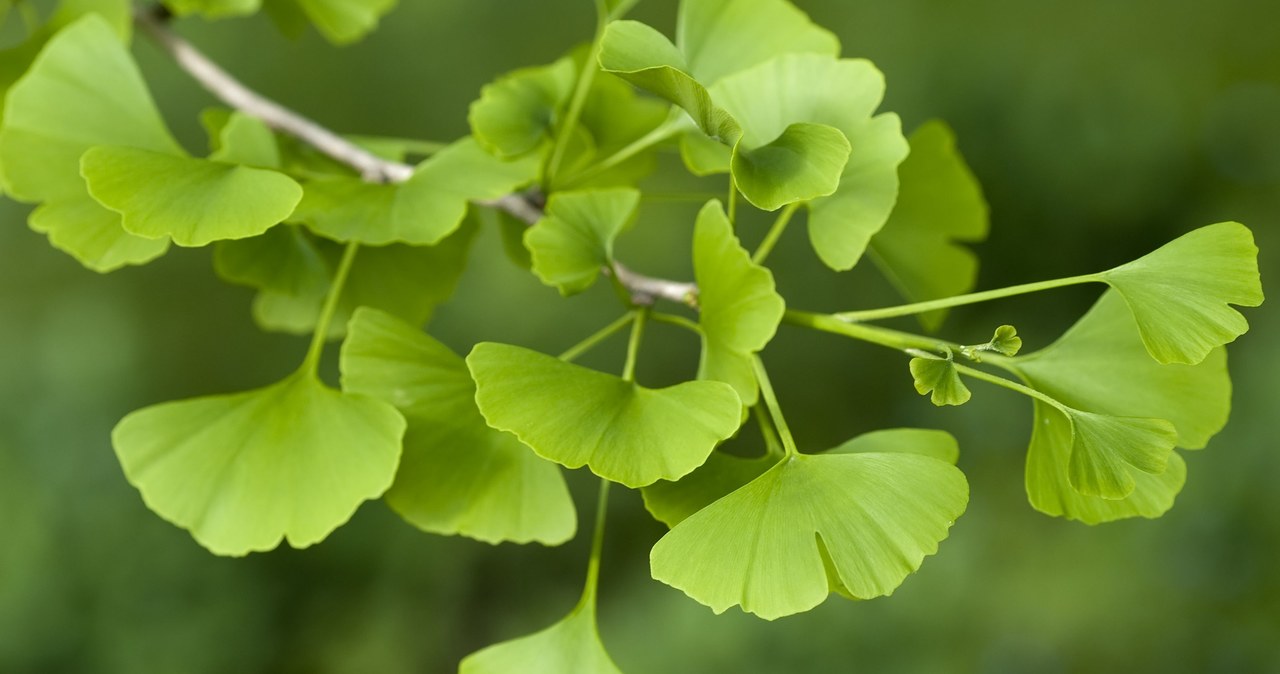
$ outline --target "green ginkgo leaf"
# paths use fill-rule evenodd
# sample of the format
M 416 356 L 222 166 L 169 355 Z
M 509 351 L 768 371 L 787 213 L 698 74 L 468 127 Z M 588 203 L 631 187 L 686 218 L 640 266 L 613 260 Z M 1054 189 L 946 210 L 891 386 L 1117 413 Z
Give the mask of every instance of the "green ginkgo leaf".
M 1162 363 L 1200 363 L 1214 348 L 1230 342 L 1249 329 L 1245 317 L 1228 305 L 1259 306 L 1263 300 L 1257 261 L 1257 249 L 1250 229 L 1236 222 L 1224 222 L 1197 229 L 1134 261 L 1097 275 L 1121 294 L 1133 313 L 1146 348 L 1154 358 Z
M 1042 401 L 1036 400 L 1033 431 L 1027 457 L 1025 483 L 1029 500 L 1033 507 L 1044 513 L 1092 524 L 1139 516 L 1149 518 L 1159 517 L 1171 507 L 1186 478 L 1186 464 L 1176 451 L 1169 453 L 1164 471 L 1156 474 L 1139 471 L 1130 473 L 1135 485 L 1128 495 L 1117 500 L 1082 494 L 1071 484 L 1068 476 L 1073 444 L 1073 432 L 1071 420 L 1058 409 Z
M 557 288 L 566 296 L 585 290 L 594 283 L 602 266 L 612 265 L 614 240 L 632 221 L 641 197 L 638 190 L 624 188 L 559 192 L 552 195 L 547 204 L 544 217 L 525 232 L 523 241 L 531 256 L 532 271 L 546 284 Z
M 394 484 L 384 497 L 389 505 L 414 525 L 426 531 L 448 535 L 459 534 L 491 543 L 506 541 L 560 544 L 572 537 L 576 526 L 576 513 L 559 467 L 537 456 L 513 436 L 488 427 L 475 404 L 475 387 L 462 358 L 418 329 L 380 311 L 363 308 L 354 313 L 340 356 L 344 391 L 372 396 L 394 404 L 409 421 L 401 464 Z
M 278 143 L 274 133 L 260 120 L 240 112 L 227 113 L 222 121 L 214 125 L 207 121 L 218 113 L 226 113 L 217 109 L 211 109 L 201 116 L 207 127 L 213 129 L 211 136 L 212 151 L 209 158 L 217 161 L 263 168 L 278 169 L 282 167 L 282 159 Z
M 30 214 L 28 222 L 31 229 L 47 235 L 52 246 L 71 255 L 87 268 L 100 273 L 109 272 L 127 265 L 141 265 L 163 255 L 169 248 L 169 239 L 148 239 L 130 234 L 122 228 L 119 214 L 109 210 L 87 195 L 78 199 L 66 199 L 41 205 Z
M 828 454 L 861 453 L 906 453 L 927 456 L 954 465 L 958 462 L 959 455 L 959 445 L 953 436 L 945 431 L 930 429 L 906 428 L 894 428 L 874 431 L 859 435 L 827 451 Z
M 768 620 L 805 611 L 823 602 L 833 589 L 853 597 L 867 599 L 891 593 L 937 546 L 968 504 L 968 486 L 962 473 L 950 464 L 928 456 L 903 452 L 792 456 L 780 462 L 759 477 L 679 523 L 656 544 L 651 553 L 652 577 L 679 589 L 719 613 L 734 605 Z
M 1231 389 L 1225 349 L 1217 348 L 1197 365 L 1169 364 L 1165 366 L 1154 361 L 1146 351 L 1134 319 L 1118 291 L 1110 290 L 1101 297 L 1092 309 L 1058 340 L 1044 349 L 1016 359 L 1012 366 L 1015 372 L 1032 387 L 1071 407 L 1109 415 L 1167 419 L 1177 428 L 1178 446 L 1190 449 L 1202 448 L 1226 423 L 1230 412 Z
M 702 334 L 702 349 L 698 375 L 700 379 L 723 381 L 733 386 L 745 406 L 755 405 L 758 393 L 752 357 L 772 339 L 785 311 L 785 302 L 776 291 L 772 272 L 753 262 L 734 234 L 732 226 L 718 201 L 710 201 L 699 212 L 695 226 L 693 250 L 695 276 L 699 289 L 699 323 Z
M 908 154 L 907 141 L 902 137 L 899 118 L 892 113 L 874 114 L 884 95 L 884 77 L 870 62 L 863 59 L 837 59 L 821 54 L 804 53 L 781 56 L 727 77 L 711 88 L 711 97 L 740 123 L 743 132 L 742 147 L 754 147 L 778 136 L 794 123 L 822 124 L 840 132 L 852 148 L 838 176 L 838 189 L 810 203 L 809 233 L 812 245 L 824 263 L 836 270 L 848 270 L 860 259 L 872 236 L 882 228 L 894 206 L 898 191 L 898 166 Z
M 1070 484 L 1082 495 L 1114 499 L 1128 497 L 1135 488 L 1135 471 L 1157 475 L 1163 472 L 1177 439 L 1176 429 L 1171 423 L 1163 419 L 1103 415 L 1068 408 L 1061 410 L 1069 417 L 1073 432 L 1073 442 L 1068 468 Z
M 534 150 L 552 137 L 557 112 L 567 101 L 573 90 L 578 71 L 572 57 L 564 57 L 549 65 L 521 69 L 504 75 L 481 89 L 480 98 L 470 105 L 468 117 L 473 136 L 484 149 L 500 157 L 511 158 Z
M 469 137 L 455 143 L 419 164 L 411 179 L 399 184 L 373 184 L 356 177 L 333 176 L 304 183 L 304 196 L 293 217 L 320 235 L 338 241 L 353 241 L 378 246 L 399 242 L 414 245 L 433 245 L 459 228 L 471 201 L 493 199 L 507 194 L 533 180 L 539 169 L 538 157 L 530 155 L 508 163 L 490 155 Z
M 622 674 L 605 650 L 598 633 L 594 597 L 581 603 L 565 618 L 548 628 L 533 634 L 487 647 L 464 658 L 459 667 L 459 674 L 609 674 Z
M 98 146 L 85 152 L 81 160 L 81 171 L 91 195 L 100 203 L 123 216 L 123 226 L 126 231 L 147 238 L 169 237 L 180 246 L 203 246 L 217 240 L 248 238 L 261 234 L 290 215 L 302 197 L 302 188 L 288 176 L 273 171 L 128 147 Z
M 923 123 L 909 137 L 910 153 L 898 168 L 899 188 L 896 204 L 884 226 L 870 241 L 871 258 L 908 301 L 917 302 L 966 293 L 972 290 L 976 282 L 979 259 L 961 242 L 976 242 L 985 239 L 989 228 L 988 208 L 979 184 L 956 147 L 954 134 L 943 121 L 934 120 Z M 944 310 L 919 314 L 920 321 L 930 332 L 939 328 L 946 315 Z
M 128 480 L 139 490 L 148 506 L 163 518 L 191 532 L 196 540 L 216 554 L 236 556 L 273 549 L 284 539 L 297 548 L 313 545 L 348 520 L 363 501 L 379 497 L 392 483 L 399 460 L 405 421 L 393 406 L 378 400 L 328 389 L 310 372 L 300 371 L 278 383 L 255 391 L 158 404 L 129 414 L 115 427 L 111 439 Z
M 164 5 L 176 15 L 181 16 L 198 13 L 208 19 L 216 19 L 229 17 L 249 15 L 257 12 L 261 6 L 263 0 L 164 0 Z
M 740 141 L 732 150 L 731 169 L 736 187 L 749 202 L 763 210 L 772 211 L 788 204 L 827 196 L 835 192 L 841 181 L 841 173 L 849 158 L 851 146 L 843 133 L 834 127 L 821 124 L 797 123 L 790 125 L 770 143 L 754 148 L 745 147 Z
M 699 132 L 692 132 L 681 135 L 679 143 L 679 147 L 682 160 L 688 170 L 696 176 L 705 176 L 726 173 L 731 171 L 732 152 L 731 148 Z
M 304 29 L 308 20 L 330 42 L 336 45 L 348 44 L 359 40 L 376 28 L 380 18 L 396 6 L 397 0 L 263 0 L 264 9 L 284 34 L 297 37 Z
M 690 74 L 709 86 L 724 77 L 784 54 L 797 53 L 813 53 L 836 56 L 840 49 L 839 41 L 833 33 L 813 23 L 805 13 L 786 0 L 682 0 L 679 7 L 676 42 L 686 57 Z
M 542 457 L 571 468 L 587 466 L 597 475 L 635 489 L 661 479 L 676 480 L 692 471 L 705 461 L 715 446 L 738 430 L 742 406 L 732 387 L 719 381 L 691 381 L 660 389 L 648 389 L 633 382 L 565 362 L 529 349 L 496 343 L 477 344 L 465 360 L 477 385 L 476 401 L 489 426 L 513 433 Z
M 291 225 L 283 225 L 271 229 L 260 236 L 240 240 L 220 242 L 214 248 L 213 262 L 216 273 L 223 279 L 231 283 L 298 297 L 322 298 L 329 288 L 333 271 L 331 263 L 318 242 L 302 228 Z
M 963 346 L 959 349 L 962 355 L 977 362 L 981 362 L 982 353 L 994 353 L 1008 357 L 1015 356 L 1020 350 L 1022 346 L 1022 339 L 1017 334 L 1016 327 L 1009 325 L 1001 325 L 995 330 L 991 339 L 986 343 L 978 345 Z
M 914 380 L 914 387 L 920 395 L 932 394 L 931 401 L 935 406 L 960 405 L 971 399 L 971 392 L 962 381 L 956 368 L 952 354 L 948 353 L 946 359 L 930 355 L 913 357 L 909 363 L 909 368 Z

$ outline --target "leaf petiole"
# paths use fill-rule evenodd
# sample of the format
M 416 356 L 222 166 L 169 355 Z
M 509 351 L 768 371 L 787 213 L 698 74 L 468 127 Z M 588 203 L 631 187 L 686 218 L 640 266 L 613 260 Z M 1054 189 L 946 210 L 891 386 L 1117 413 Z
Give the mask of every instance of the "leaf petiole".
M 680 327 L 702 337 L 702 329 L 697 323 L 682 316 L 655 311 L 650 314 L 651 318 L 656 321 L 665 323 Z
M 762 361 L 758 356 L 753 356 L 752 360 L 761 395 L 770 415 L 773 425 L 781 440 L 786 456 L 798 456 L 799 452 L 790 431 L 782 414 L 781 409 Z
M 634 318 L 632 324 L 632 329 L 628 345 L 625 364 L 622 376 L 623 381 L 633 382 L 640 344 L 643 338 L 646 321 L 649 313 L 649 307 L 643 307 L 633 312 Z
M 773 427 L 767 411 L 762 404 L 758 403 L 751 407 L 752 414 L 758 425 L 765 444 L 768 456 L 784 457 L 786 452 L 776 431 Z
M 557 186 L 561 189 L 570 188 L 597 176 L 637 155 L 653 146 L 666 140 L 680 132 L 692 127 L 686 116 L 673 106 L 673 113 L 662 123 L 644 135 L 620 149 L 608 157 L 572 175 Z
M 563 352 L 557 357 L 561 360 L 571 362 L 620 330 L 635 319 L 636 311 L 630 311 Z
M 578 607 L 588 606 L 593 610 L 597 594 L 599 571 L 601 560 L 607 510 L 608 493 L 611 482 L 601 477 L 598 493 L 597 508 L 586 578 L 582 595 L 579 601 Z
M 990 290 L 892 307 L 836 313 L 832 315 L 841 320 L 858 322 L 913 315 L 941 309 L 977 303 L 1056 288 L 1093 282 L 1104 282 L 1100 274 L 1087 274 L 1057 279 L 1023 284 Z
M 763 239 L 752 256 L 751 261 L 759 266 L 763 263 L 785 231 L 792 217 L 800 206 L 802 202 L 795 202 L 784 207 Z
M 303 364 L 303 369 L 309 371 L 314 377 L 318 372 L 319 362 L 328 337 L 328 331 L 360 245 L 357 241 L 350 241 L 345 248 L 317 322 L 309 348 Z

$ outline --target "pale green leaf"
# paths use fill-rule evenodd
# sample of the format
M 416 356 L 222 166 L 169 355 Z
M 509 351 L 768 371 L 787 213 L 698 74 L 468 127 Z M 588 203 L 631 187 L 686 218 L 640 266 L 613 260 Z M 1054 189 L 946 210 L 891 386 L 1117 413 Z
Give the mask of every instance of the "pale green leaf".
M 920 356 L 912 358 L 909 363 L 909 368 L 914 380 L 915 389 L 922 395 L 932 393 L 931 401 L 935 406 L 960 405 L 971 399 L 971 392 L 962 381 L 956 368 L 952 355 L 949 352 L 946 358 L 931 356 Z
M 679 523 L 655 545 L 650 557 L 653 577 L 680 590 L 719 613 L 734 605 L 768 620 L 805 611 L 823 602 L 833 588 L 863 600 L 889 594 L 935 550 L 968 502 L 968 485 L 959 470 L 945 462 L 919 454 L 899 452 L 793 456 L 780 462 L 759 477 Z M 835 583 L 829 578 L 824 556 L 829 560 Z
M 956 147 L 954 135 L 944 121 L 931 120 L 918 127 L 909 137 L 910 153 L 898 168 L 899 190 L 896 204 L 884 226 L 870 241 L 871 258 L 908 301 L 918 302 L 967 293 L 973 289 L 977 279 L 978 259 L 970 249 L 960 244 L 985 240 L 989 227 L 988 208 L 979 184 Z M 920 321 L 929 331 L 938 330 L 946 314 L 940 310 L 919 315 Z
M 597 475 L 633 488 L 661 479 L 676 480 L 702 464 L 717 444 L 734 433 L 740 424 L 741 404 L 732 387 L 721 382 L 695 381 L 660 389 L 649 388 L 520 347 L 493 343 L 480 343 L 466 359 L 477 386 L 477 405 L 491 427 L 513 433 L 541 456 L 573 469 L 586 465 Z
M 302 188 L 289 177 L 275 171 L 126 147 L 100 146 L 89 149 L 81 158 L 81 171 L 91 195 L 106 207 L 122 214 L 125 231 L 147 238 L 169 237 L 180 246 L 203 246 L 217 240 L 245 238 L 261 234 L 290 215 L 302 196 Z
M 1109 416 L 1067 408 L 1063 410 L 1069 417 L 1073 432 L 1072 448 L 1068 468 L 1069 482 L 1082 495 L 1114 499 L 1126 498 L 1136 487 L 1135 471 L 1157 475 L 1163 472 L 1177 439 L 1176 429 L 1171 423 L 1163 419 Z
M 506 541 L 560 544 L 572 537 L 576 526 L 576 513 L 559 467 L 537 456 L 513 436 L 488 427 L 475 404 L 475 387 L 463 359 L 418 329 L 380 311 L 363 308 L 354 313 L 341 352 L 342 383 L 345 391 L 372 396 L 396 405 L 409 422 L 401 462 L 395 483 L 383 498 L 408 521 L 426 531 L 448 535 L 459 534 L 491 543 Z
M 263 0 L 163 0 L 165 6 L 178 16 L 184 16 L 198 13 L 208 19 L 215 19 L 248 15 L 258 12 Z
M 458 229 L 471 201 L 493 199 L 507 194 L 533 180 L 539 169 L 538 157 L 530 155 L 508 163 L 491 156 L 469 138 L 457 142 L 421 163 L 407 182 L 396 184 L 372 184 L 355 177 L 330 177 L 304 183 L 304 196 L 293 217 L 321 235 L 339 241 L 353 241 L 378 246 L 396 242 L 418 245 L 432 245 Z
M 292 296 L 319 299 L 327 293 L 333 272 L 332 264 L 317 242 L 301 228 L 293 225 L 284 225 L 270 229 L 260 236 L 234 241 L 219 242 L 214 249 L 214 269 L 220 277 L 229 282 Z
M 285 35 L 296 36 L 303 30 L 304 19 L 309 20 L 328 41 L 337 45 L 348 44 L 359 40 L 376 28 L 379 19 L 393 9 L 398 0 L 265 0 L 264 9 Z
M 601 267 L 612 265 L 614 240 L 633 220 L 641 193 L 631 188 L 610 189 L 557 192 L 550 197 L 545 210 L 545 216 L 525 232 L 523 241 L 531 256 L 532 271 L 546 284 L 556 287 L 566 296 L 585 290 L 595 282 Z
M 484 149 L 500 157 L 510 158 L 532 151 L 552 138 L 558 110 L 567 102 L 576 82 L 578 69 L 571 57 L 564 57 L 549 65 L 526 68 L 509 73 L 482 87 L 479 99 L 470 105 L 468 117 L 473 136 Z
M 682 160 L 689 172 L 697 176 L 705 176 L 727 173 L 731 170 L 732 148 L 720 143 L 701 133 L 692 132 L 681 135 L 679 143 L 679 147 Z
M 53 33 L 62 29 L 88 14 L 95 14 L 105 19 L 122 42 L 128 45 L 132 36 L 134 5 L 130 0 L 60 0 L 41 32 Z
M 758 393 L 752 357 L 772 339 L 785 311 L 785 301 L 777 294 L 772 274 L 769 270 L 752 262 L 749 255 L 739 242 L 719 202 L 711 200 L 699 212 L 695 226 L 693 250 L 695 276 L 699 289 L 699 321 L 703 339 L 698 378 L 727 382 L 732 385 L 745 406 L 754 405 Z
M 534 634 L 489 646 L 464 658 L 459 667 L 459 674 L 622 674 L 601 644 L 596 622 L 594 600 L 582 601 L 567 617 L 552 626 Z
M 999 354 L 1008 357 L 1016 356 L 1022 346 L 1022 339 L 1017 334 L 1016 327 L 1009 325 L 1001 325 L 995 331 L 992 338 L 985 344 L 966 346 L 961 347 L 961 354 L 980 363 L 982 353 L 986 352 Z
M 724 77 L 784 54 L 795 53 L 813 53 L 834 56 L 839 55 L 840 45 L 835 35 L 815 24 L 802 11 L 786 0 L 684 0 L 680 3 L 676 40 L 688 63 L 689 72 L 699 81 L 709 86 Z
M 150 239 L 136 236 L 125 231 L 121 225 L 120 215 L 105 208 L 87 195 L 78 199 L 66 199 L 41 205 L 30 214 L 28 221 L 34 231 L 46 234 L 54 247 L 71 255 L 87 268 L 100 273 L 109 272 L 124 266 L 144 264 L 162 255 L 169 249 L 169 239 Z
M 209 158 L 218 161 L 236 164 L 242 164 L 259 168 L 278 169 L 282 166 L 281 154 L 274 133 L 260 120 L 240 112 L 231 112 L 224 123 L 218 124 L 216 134 L 212 134 L 216 140 Z M 206 111 L 205 118 L 212 111 Z
M 1259 306 L 1263 299 L 1257 263 L 1257 249 L 1250 229 L 1236 222 L 1224 222 L 1197 229 L 1174 240 L 1142 258 L 1100 274 L 1099 278 L 1120 292 L 1133 313 L 1144 343 L 1151 356 L 1162 363 L 1199 363 L 1216 347 L 1230 342 L 1249 329 L 1245 317 L 1228 305 Z
M 125 417 L 113 430 L 112 441 L 128 481 L 139 489 L 148 507 L 167 520 L 190 531 L 197 541 L 218 555 L 238 555 L 273 549 L 284 539 L 297 548 L 314 545 L 348 520 L 363 501 L 379 497 L 392 483 L 399 459 L 405 422 L 392 406 L 374 399 L 326 389 L 313 375 L 301 371 L 272 386 L 248 392 L 165 403 L 139 410 Z
M 652 516 L 670 528 L 728 494 L 757 478 L 779 461 L 779 457 L 769 455 L 748 458 L 735 456 L 716 451 L 712 453 L 704 464 L 677 481 L 660 480 L 644 487 L 641 491 L 645 507 Z
M 857 436 L 828 451 L 827 454 L 860 453 L 911 453 L 926 456 L 955 465 L 959 457 L 959 447 L 955 438 L 945 431 L 929 429 L 903 428 L 896 428 L 873 431 Z
M 763 210 L 772 211 L 791 203 L 810 200 L 832 194 L 840 184 L 842 171 L 850 155 L 851 148 L 843 133 L 834 127 L 821 124 L 795 123 L 787 127 L 777 138 L 759 147 L 747 148 L 740 142 L 732 149 L 731 168 L 736 187 L 749 202 Z

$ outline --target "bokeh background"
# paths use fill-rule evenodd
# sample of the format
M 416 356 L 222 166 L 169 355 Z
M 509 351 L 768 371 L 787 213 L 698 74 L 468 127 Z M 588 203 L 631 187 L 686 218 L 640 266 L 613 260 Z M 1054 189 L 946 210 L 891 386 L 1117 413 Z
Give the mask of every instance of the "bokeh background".
M 422 534 L 374 502 L 318 547 L 218 559 L 150 512 L 123 478 L 109 444 L 109 430 L 124 413 L 152 402 L 261 386 L 292 370 L 306 347 L 302 339 L 261 334 L 249 319 L 250 292 L 217 282 L 206 250 L 176 250 L 149 266 L 98 277 L 25 228 L 25 207 L 0 202 L 0 672 L 190 673 L 237 672 L 399 673 L 453 671 L 459 658 L 483 645 L 541 629 L 565 613 L 577 598 L 586 556 L 585 536 L 561 548 L 486 544 Z M 970 405 L 939 411 L 913 392 L 903 359 L 872 346 L 786 328 L 764 355 L 801 446 L 813 452 L 867 430 L 903 425 L 945 428 L 958 436 L 973 502 L 940 551 L 891 598 L 855 603 L 834 598 L 810 613 L 768 623 L 733 610 L 720 617 L 647 576 L 647 550 L 662 533 L 632 492 L 615 490 L 605 551 L 600 620 L 605 644 L 627 672 L 1280 672 L 1280 459 L 1275 382 L 1280 381 L 1280 310 L 1249 310 L 1252 330 L 1230 350 L 1236 401 L 1231 424 L 1202 452 L 1191 454 L 1188 485 L 1166 517 L 1089 527 L 1038 515 L 1026 503 L 1021 470 L 1031 411 L 1025 398 L 978 384 Z M 801 0 L 798 4 L 841 36 L 846 55 L 872 58 L 888 76 L 886 108 L 900 112 L 908 129 L 935 115 L 950 121 L 992 207 L 993 234 L 979 249 L 984 288 L 1108 268 L 1200 225 L 1235 219 L 1252 226 L 1261 247 L 1264 286 L 1280 275 L 1280 10 L 1274 0 L 894 0 Z M 336 50 L 313 34 L 293 43 L 279 37 L 265 19 L 179 23 L 179 29 L 248 82 L 340 131 L 446 140 L 465 134 L 467 106 L 483 83 L 511 68 L 550 61 L 590 34 L 593 20 L 588 0 L 405 0 L 363 44 Z M 566 301 L 505 259 L 494 229 L 482 233 L 456 298 L 438 311 L 430 330 L 461 351 L 483 338 L 557 351 L 614 317 L 617 304 L 604 288 Z M 894 297 L 870 268 L 838 275 L 821 268 L 796 226 L 771 258 L 783 294 L 797 308 L 836 310 L 882 305 Z M 1098 289 L 1075 288 L 956 311 L 943 330 L 957 341 L 980 342 L 999 323 L 1016 323 L 1031 349 L 1047 344 L 1087 308 Z M 619 245 L 622 259 L 651 273 L 689 277 L 687 243 L 697 200 L 647 200 L 639 226 Z M 196 113 L 213 101 L 141 40 L 135 49 L 168 121 L 190 149 L 204 147 Z M 642 353 L 641 381 L 658 385 L 690 374 L 697 347 L 681 334 L 655 327 Z M 655 186 L 663 192 L 722 193 L 721 182 L 679 179 L 678 159 L 668 153 Z M 674 0 L 644 0 L 633 15 L 671 31 Z M 570 478 L 587 523 L 594 482 L 577 473 Z M 612 344 L 588 362 L 616 369 L 622 344 Z M 747 242 L 763 235 L 764 219 L 745 220 Z

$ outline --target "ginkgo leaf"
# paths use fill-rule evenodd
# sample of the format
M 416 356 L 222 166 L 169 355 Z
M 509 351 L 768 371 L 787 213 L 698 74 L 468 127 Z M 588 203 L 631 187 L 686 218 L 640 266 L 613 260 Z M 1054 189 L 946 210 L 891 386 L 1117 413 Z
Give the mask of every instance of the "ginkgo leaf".
M 968 503 L 968 486 L 961 471 L 946 462 L 918 454 L 902 452 L 791 456 L 754 480 L 679 523 L 656 544 L 651 553 L 652 577 L 679 589 L 719 613 L 734 605 L 768 620 L 805 611 L 823 602 L 833 588 L 863 600 L 889 594 L 937 548 Z M 827 559 L 837 582 L 828 578 Z
M 231 283 L 302 297 L 322 297 L 328 290 L 333 272 L 330 261 L 310 235 L 301 228 L 293 225 L 284 225 L 270 229 L 260 236 L 240 240 L 221 242 L 214 248 L 214 268 L 219 277 Z
M 500 157 L 511 158 L 533 150 L 552 137 L 556 113 L 567 101 L 573 90 L 578 70 L 571 57 L 564 57 L 549 65 L 521 69 L 504 75 L 481 89 L 480 97 L 469 108 L 468 119 L 474 139 L 486 150 Z
M 838 38 L 831 32 L 813 23 L 805 13 L 786 0 L 683 0 L 679 7 L 676 42 L 686 56 L 690 74 L 709 86 L 726 76 L 784 54 L 795 53 L 812 53 L 836 56 L 840 49 Z
M 859 435 L 827 451 L 827 454 L 862 453 L 908 453 L 926 456 L 955 465 L 959 457 L 959 446 L 954 437 L 945 431 L 930 429 L 906 428 L 895 428 L 873 431 Z
M 931 356 L 916 356 L 909 361 L 909 368 L 914 380 L 915 389 L 922 395 L 932 393 L 931 401 L 935 406 L 960 405 L 971 399 L 971 392 L 960 378 L 952 356 L 949 352 L 946 358 Z
M 772 339 L 785 311 L 785 302 L 776 291 L 772 272 L 753 262 L 734 234 L 733 229 L 719 202 L 714 200 L 703 206 L 696 219 L 693 249 L 695 276 L 699 289 L 699 323 L 702 334 L 702 349 L 698 378 L 725 382 L 733 386 L 745 406 L 755 405 L 758 393 L 752 357 Z
M 1171 507 L 1186 478 L 1186 464 L 1176 451 L 1169 453 L 1165 469 L 1157 475 L 1141 471 L 1129 472 L 1134 482 L 1133 489 L 1122 499 L 1110 499 L 1082 494 L 1072 486 L 1068 476 L 1073 444 L 1072 424 L 1067 415 L 1050 404 L 1036 400 L 1033 430 L 1027 456 L 1025 482 L 1029 502 L 1038 510 L 1052 516 L 1060 516 L 1090 524 L 1094 524 L 1138 516 L 1149 518 L 1159 517 Z
M 611 73 L 597 72 L 593 78 L 580 113 L 578 129 L 590 139 L 590 152 L 566 152 L 562 170 L 557 176 L 565 174 L 576 188 L 633 185 L 651 172 L 656 164 L 654 151 L 642 151 L 604 170 L 596 170 L 598 162 L 616 157 L 642 139 L 658 134 L 691 128 L 686 116 L 662 101 L 638 95 L 636 89 Z M 582 169 L 594 170 L 589 176 L 580 178 Z
M 597 475 L 632 488 L 646 485 L 660 479 L 675 480 L 687 474 L 703 463 L 716 445 L 736 432 L 741 418 L 741 404 L 732 387 L 721 382 L 691 381 L 660 389 L 650 389 L 623 379 L 558 360 L 550 356 L 516 346 L 480 342 L 465 359 L 477 386 L 476 401 L 489 426 L 513 433 L 541 456 L 573 469 L 586 465 Z
M 28 222 L 31 229 L 47 235 L 52 246 L 71 255 L 87 268 L 100 273 L 109 272 L 127 265 L 142 265 L 162 255 L 169 249 L 169 239 L 149 239 L 130 234 L 122 228 L 119 214 L 109 210 L 87 195 L 78 199 L 67 199 L 41 205 L 30 214 Z
M 810 200 L 832 194 L 840 184 L 840 175 L 850 156 L 850 145 L 843 133 L 834 127 L 821 124 L 796 123 L 789 126 L 771 142 L 755 148 L 747 148 L 740 142 L 732 149 L 731 168 L 736 187 L 749 202 L 763 210 L 772 211 L 791 203 Z
M 459 674 L 511 674 L 517 672 L 524 674 L 622 674 L 605 650 L 598 633 L 594 598 L 581 603 L 565 618 L 548 628 L 530 635 L 489 646 L 464 658 L 459 667 Z
M 691 174 L 698 176 L 705 176 L 726 173 L 730 172 L 732 156 L 731 148 L 699 132 L 692 132 L 681 135 L 679 143 L 679 147 L 682 160 Z
M 488 427 L 475 405 L 475 386 L 462 358 L 418 329 L 386 313 L 362 307 L 354 313 L 341 352 L 342 383 L 345 391 L 377 397 L 396 406 L 409 421 L 401 464 L 394 484 L 384 497 L 389 505 L 415 526 L 432 533 L 459 534 L 491 543 L 506 541 L 560 544 L 572 537 L 576 526 L 576 513 L 559 467 L 537 456 L 513 436 Z
M 804 123 L 827 125 L 844 135 L 852 149 L 838 176 L 838 188 L 832 195 L 810 202 L 809 232 L 812 245 L 824 263 L 836 270 L 848 270 L 859 260 L 872 236 L 884 225 L 896 201 L 898 189 L 897 167 L 908 154 L 907 141 L 902 137 L 899 118 L 892 113 L 874 114 L 884 95 L 884 77 L 870 62 L 863 59 L 838 59 L 818 54 L 787 54 L 727 77 L 711 88 L 711 97 L 739 122 L 743 131 L 742 146 L 754 147 L 782 134 L 791 124 Z
M 190 531 L 196 540 L 216 554 L 236 556 L 273 549 L 284 539 L 298 549 L 318 542 L 349 519 L 363 501 L 379 497 L 392 483 L 399 460 L 405 421 L 394 407 L 381 401 L 328 389 L 310 372 L 300 371 L 276 384 L 253 391 L 158 404 L 129 414 L 115 427 L 111 439 L 128 480 L 140 491 L 148 507 L 167 520 Z
M 261 120 L 237 111 L 229 114 L 213 135 L 213 150 L 209 157 L 213 160 L 262 168 L 279 169 L 282 165 L 281 154 L 274 133 Z
M 374 29 L 381 17 L 395 7 L 397 0 L 263 0 L 264 7 L 271 18 L 285 35 L 297 36 L 303 29 L 307 20 L 314 24 L 319 32 L 330 42 L 336 45 L 348 44 L 359 40 Z
M 1121 294 L 1133 313 L 1146 348 L 1153 357 L 1162 363 L 1199 363 L 1216 347 L 1230 342 L 1248 330 L 1248 323 L 1241 314 L 1228 305 L 1259 306 L 1263 299 L 1257 263 L 1257 249 L 1250 229 L 1236 222 L 1224 222 L 1200 228 L 1182 236 L 1141 258 L 1097 275 Z
M 1176 441 L 1176 430 L 1170 422 L 1162 419 L 1114 416 L 1090 413 L 1069 408 L 1064 411 L 1070 419 L 1073 431 L 1073 443 L 1068 469 L 1070 484 L 1082 495 L 1116 499 L 1128 496 L 1135 488 L 1134 470 L 1152 474 L 1163 472 Z
M 198 13 L 208 19 L 213 19 L 249 15 L 257 12 L 261 6 L 263 0 L 163 0 L 165 6 L 171 10 L 175 15 L 182 16 Z
M 991 339 L 985 344 L 966 346 L 961 347 L 960 351 L 966 357 L 980 362 L 982 353 L 987 352 L 999 354 L 1008 357 L 1015 356 L 1020 350 L 1022 346 L 1022 339 L 1017 334 L 1016 327 L 1009 325 L 1001 325 L 995 330 Z
M 180 246 L 204 246 L 216 240 L 248 238 L 260 234 L 288 217 L 302 197 L 302 188 L 289 177 L 275 171 L 126 147 L 98 146 L 85 152 L 81 160 L 81 171 L 91 195 L 101 204 L 123 215 L 123 226 L 126 231 L 147 238 L 169 237 Z
M 1177 429 L 1179 447 L 1200 449 L 1226 424 L 1230 411 L 1231 389 L 1225 349 L 1217 348 L 1197 365 L 1159 364 L 1150 357 L 1141 340 L 1136 322 L 1118 291 L 1108 290 L 1092 309 L 1058 340 L 1044 349 L 1016 359 L 1012 366 L 1015 372 L 1032 387 L 1071 407 L 1116 416 L 1160 418 L 1169 420 Z
M 989 227 L 989 211 L 979 184 L 956 147 L 953 131 L 941 120 L 931 120 L 918 127 L 909 137 L 910 153 L 898 168 L 899 188 L 896 204 L 883 227 L 870 241 L 871 258 L 908 301 L 917 302 L 967 293 L 973 289 L 977 279 L 978 261 L 976 255 L 962 244 L 985 240 Z M 939 328 L 946 315 L 944 309 L 920 314 L 919 319 L 927 330 L 933 331 Z
M 524 233 L 524 244 L 531 254 L 532 271 L 546 284 L 556 287 L 566 296 L 582 291 L 594 284 L 602 266 L 612 265 L 614 240 L 632 221 L 641 197 L 638 190 L 624 188 L 612 189 L 556 192 L 548 201 L 543 218 Z
M 471 201 L 493 199 L 507 194 L 533 180 L 539 169 L 538 157 L 530 155 L 508 163 L 486 153 L 474 140 L 468 138 L 457 142 L 421 163 L 408 181 L 397 184 L 373 184 L 356 177 L 329 177 L 304 183 L 304 196 L 293 217 L 320 235 L 338 241 L 353 241 L 378 246 L 399 242 L 414 245 L 431 245 L 443 239 L 459 227 Z

